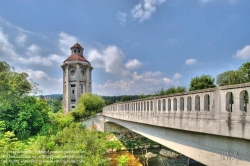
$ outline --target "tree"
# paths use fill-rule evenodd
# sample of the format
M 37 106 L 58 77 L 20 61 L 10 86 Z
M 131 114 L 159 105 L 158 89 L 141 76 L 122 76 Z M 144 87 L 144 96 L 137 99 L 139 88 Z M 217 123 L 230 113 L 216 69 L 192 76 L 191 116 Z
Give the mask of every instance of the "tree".
M 243 76 L 243 80 L 245 80 L 242 82 L 247 83 L 245 82 L 250 82 L 250 62 L 245 62 L 247 63 L 242 64 L 238 70 L 238 72 L 241 72 Z
M 227 71 L 218 75 L 217 75 L 216 79 L 216 83 L 220 86 L 230 85 L 242 83 L 246 82 L 244 80 L 244 75 L 242 71 L 238 70 L 234 71 L 232 70 L 228 71 Z
M 130 96 L 125 96 L 121 99 L 121 103 L 122 102 L 133 100 L 134 99 Z
M 52 100 L 52 112 L 56 113 L 57 112 L 62 108 L 62 102 L 61 104 L 60 99 L 55 99 L 57 100 Z
M 33 135 L 37 134 L 42 128 L 49 120 L 48 113 L 48 107 L 45 101 L 43 100 L 38 100 L 33 96 L 27 96 L 23 98 L 22 98 L 18 104 L 17 107 L 18 112 L 14 119 L 12 123 L 12 130 L 16 133 L 17 137 L 22 139 L 25 138 L 29 137 L 30 134 Z
M 202 89 L 211 88 L 215 87 L 214 82 L 215 79 L 213 78 L 209 75 L 201 75 L 199 78 L 198 76 L 196 77 L 191 79 L 189 91 L 197 90 Z
M 102 112 L 102 109 L 105 105 L 105 101 L 99 96 L 95 94 L 89 93 L 83 93 L 79 99 L 77 105 L 77 110 L 76 108 L 73 112 L 72 110 L 71 113 L 76 120 L 78 120 L 85 117 L 85 118 L 88 117 L 93 116 L 97 113 Z
M 179 93 L 186 92 L 186 87 L 182 86 L 179 86 L 175 88 L 173 85 L 172 87 L 171 87 L 167 89 L 166 88 L 165 94 L 170 94 Z
M 165 93 L 165 91 L 163 87 L 162 88 L 154 94 L 157 96 L 166 94 Z
M 0 120 L 4 121 L 6 127 L 6 131 L 14 131 L 17 136 L 25 135 L 28 136 L 30 132 L 32 134 L 36 134 L 41 128 L 44 123 L 47 116 L 47 110 L 46 103 L 41 101 L 37 101 L 35 97 L 28 96 L 29 93 L 32 92 L 32 88 L 37 88 L 37 84 L 33 82 L 29 82 L 27 79 L 29 74 L 23 73 L 19 73 L 15 72 L 14 68 L 9 66 L 6 62 L 0 62 L 0 112 L 1 118 Z

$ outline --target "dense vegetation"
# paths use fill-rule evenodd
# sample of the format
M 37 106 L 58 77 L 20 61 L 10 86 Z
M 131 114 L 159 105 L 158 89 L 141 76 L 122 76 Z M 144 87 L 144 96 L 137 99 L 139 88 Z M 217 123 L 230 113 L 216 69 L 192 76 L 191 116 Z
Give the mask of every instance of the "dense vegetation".
M 36 94 L 38 85 L 31 80 L 27 80 L 28 76 L 26 73 L 18 73 L 5 62 L 0 62 L 0 161 L 1 165 L 82 165 L 86 166 L 93 165 L 107 165 L 107 160 L 103 157 L 108 147 L 106 136 L 110 133 L 100 133 L 93 130 L 89 130 L 83 125 L 77 122 L 78 118 L 73 112 L 66 115 L 62 114 L 61 105 L 61 99 L 48 100 L 42 97 L 38 99 L 34 96 L 28 95 L 31 93 Z M 83 117 L 91 116 L 101 111 L 104 104 L 104 100 L 98 96 L 90 94 L 86 94 L 80 98 L 79 107 L 82 109 Z

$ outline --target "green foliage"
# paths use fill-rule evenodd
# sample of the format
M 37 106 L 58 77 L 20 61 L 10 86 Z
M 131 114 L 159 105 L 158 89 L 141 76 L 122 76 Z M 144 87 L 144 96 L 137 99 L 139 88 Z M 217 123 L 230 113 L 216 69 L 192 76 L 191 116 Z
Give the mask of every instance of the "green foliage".
M 123 95 L 119 96 L 101 96 L 105 101 L 105 105 L 109 105 L 117 102 L 123 101 L 127 100 L 126 101 L 138 99 L 140 97 L 137 95 L 128 95 L 130 96 L 126 95 L 125 96 Z
M 118 166 L 126 166 L 129 160 L 129 157 L 126 155 L 122 155 L 117 158 L 118 164 Z
M 179 86 L 175 87 L 173 86 L 165 90 L 164 89 L 162 86 L 161 90 L 157 91 L 155 95 L 157 96 L 160 95 L 166 95 L 178 93 L 186 92 L 186 87 L 183 86 Z
M 37 100 L 35 97 L 31 96 L 27 96 L 23 98 L 22 98 L 17 105 L 17 108 L 18 112 L 16 116 L 11 124 L 11 127 L 14 132 L 17 133 L 18 138 L 23 139 L 28 138 L 29 134 L 33 135 L 37 134 L 48 121 L 49 120 L 48 113 L 48 108 L 46 102 L 43 100 Z
M 71 115 L 76 119 L 74 120 L 79 120 L 79 119 L 88 117 L 93 116 L 97 113 L 101 112 L 103 107 L 105 106 L 105 103 L 103 99 L 99 96 L 94 94 L 89 93 L 85 93 L 79 98 L 78 103 L 77 109 L 71 111 Z
M 57 112 L 56 114 L 52 113 L 50 113 L 50 115 L 52 119 L 53 122 L 52 122 L 55 127 L 56 127 L 56 130 L 60 130 L 64 128 L 65 127 L 69 127 L 71 123 L 72 124 L 73 123 L 75 119 L 74 118 L 71 114 L 65 115 L 61 112 Z
M 240 69 L 233 71 L 235 70 L 230 70 L 222 73 L 218 75 L 216 79 L 216 83 L 220 86 L 230 85 L 244 83 L 250 82 L 250 62 L 247 62 L 243 64 L 238 68 Z
M 231 85 L 240 83 L 244 83 L 244 79 L 243 74 L 241 71 L 235 70 L 237 71 L 229 70 L 231 71 L 227 71 L 218 75 L 217 74 L 216 83 L 220 86 Z
M 58 100 L 52 100 L 52 112 L 56 113 L 57 112 L 61 109 L 62 109 L 62 103 Z
M 250 82 L 250 62 L 245 62 L 247 63 L 242 64 L 238 70 L 238 71 L 242 73 L 243 78 L 243 82 L 246 83 L 246 82 Z
M 31 81 L 30 83 L 27 79 L 29 74 L 23 73 L 19 73 L 15 72 L 14 68 L 10 67 L 6 62 L 0 62 L 0 112 L 1 118 L 0 120 L 4 121 L 6 126 L 6 130 L 14 131 L 17 136 L 22 139 L 27 137 L 31 134 L 35 134 L 39 132 L 39 131 L 45 123 L 48 117 L 47 112 L 47 106 L 45 102 L 41 101 L 37 101 L 35 97 L 27 96 L 30 92 L 34 92 L 33 90 L 37 88 L 37 84 Z
M 214 82 L 214 78 L 211 77 L 213 76 L 207 75 L 201 75 L 199 78 L 198 76 L 196 77 L 191 79 L 189 91 L 197 90 L 202 89 L 211 88 L 215 87 Z
M 116 148 L 118 150 L 120 150 L 122 146 L 120 142 L 121 141 L 116 140 L 114 141 L 110 141 L 106 142 L 105 147 L 108 148 L 112 148 L 112 150 Z
M 134 99 L 130 96 L 124 96 L 121 100 L 121 102 L 130 101 Z

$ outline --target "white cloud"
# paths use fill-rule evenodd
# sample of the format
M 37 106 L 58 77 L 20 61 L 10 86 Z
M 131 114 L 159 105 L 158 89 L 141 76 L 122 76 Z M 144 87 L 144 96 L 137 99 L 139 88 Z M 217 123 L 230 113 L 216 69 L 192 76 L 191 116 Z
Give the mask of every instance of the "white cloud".
M 185 61 L 186 66 L 187 65 L 193 65 L 197 63 L 197 60 L 192 58 Z
M 76 44 L 77 38 L 75 37 L 70 35 L 63 32 L 59 33 L 59 48 L 62 52 L 65 55 L 52 54 L 44 56 L 40 55 L 40 51 L 42 51 L 42 49 L 38 46 L 34 44 L 30 45 L 27 49 L 26 55 L 29 57 L 25 57 L 19 56 L 16 60 L 23 64 L 28 65 L 36 64 L 40 65 L 49 66 L 53 66 L 56 62 L 56 64 L 61 65 L 65 59 L 71 55 L 70 48 L 75 42 Z
M 11 56 L 12 59 L 13 57 L 13 59 L 17 57 L 19 55 L 13 50 L 15 50 L 14 46 L 9 42 L 8 36 L 6 33 L 5 35 L 1 27 L 0 28 L 0 52 L 1 52 L 6 56 Z
M 30 65 L 35 64 L 46 66 L 51 66 L 55 65 L 56 62 L 59 65 L 61 65 L 65 59 L 65 57 L 57 55 L 58 54 L 52 54 L 47 57 L 43 57 L 39 55 L 31 56 L 27 58 L 22 57 L 18 57 L 17 60 L 21 63 L 26 65 Z
M 103 84 L 94 85 L 94 89 L 96 88 L 95 92 L 96 91 L 103 95 L 124 95 L 143 94 L 141 93 L 148 94 L 153 94 L 157 91 L 162 87 L 169 87 L 175 85 L 179 83 L 178 80 L 181 76 L 182 75 L 178 73 L 174 74 L 173 78 L 171 79 L 162 76 L 162 73 L 158 71 L 154 72 L 148 71 L 150 72 L 145 72 L 141 74 L 139 74 L 136 72 L 134 72 L 127 77 L 123 77 L 122 79 L 113 81 L 109 80 Z
M 245 47 L 240 50 L 237 50 L 237 51 L 236 55 L 233 56 L 239 59 L 250 59 L 250 45 L 246 45 Z
M 107 73 L 117 74 L 121 75 L 125 75 L 129 74 L 129 71 L 126 70 L 123 63 L 123 60 L 125 56 L 121 50 L 116 46 L 112 45 L 113 46 L 107 46 L 106 48 L 98 50 L 99 49 L 94 49 L 90 50 L 87 56 L 87 58 L 91 63 L 94 68 L 104 68 Z
M 126 68 L 130 70 L 138 68 L 142 65 L 142 63 L 136 59 L 132 59 L 134 60 L 130 60 L 125 64 Z
M 173 80 L 176 80 L 182 77 L 183 76 L 179 73 L 175 73 L 173 77 Z
M 150 18 L 152 14 L 156 11 L 156 6 L 158 6 L 162 4 L 162 3 L 166 1 L 164 0 L 141 0 L 141 2 L 135 6 L 134 7 L 131 11 L 132 17 L 139 20 L 139 22 L 142 22 Z
M 39 70 L 35 70 L 29 69 L 27 70 L 19 69 L 20 71 L 25 72 L 30 76 L 27 78 L 31 79 L 37 83 L 39 83 L 39 87 L 38 88 L 42 90 L 43 94 L 50 94 L 55 93 L 62 94 L 62 82 L 63 84 L 62 78 L 58 79 L 52 78 L 46 73 L 43 71 Z
M 70 49 L 73 45 L 74 44 L 78 41 L 77 38 L 77 37 L 70 35 L 64 32 L 61 32 L 59 35 L 60 39 L 59 40 L 59 47 L 63 54 L 68 56 L 72 54 L 71 53 Z
M 35 54 L 35 56 L 39 54 L 40 48 L 40 47 L 34 44 L 30 45 L 27 49 L 26 55 L 27 54 L 29 56 L 34 56 Z
M 27 39 L 27 35 L 23 34 L 21 34 L 15 39 L 17 40 L 15 40 L 18 45 L 18 46 L 23 47 L 25 44 Z
M 120 24 L 124 25 L 127 20 L 127 14 L 122 12 L 118 12 L 117 15 L 117 19 L 119 20 Z

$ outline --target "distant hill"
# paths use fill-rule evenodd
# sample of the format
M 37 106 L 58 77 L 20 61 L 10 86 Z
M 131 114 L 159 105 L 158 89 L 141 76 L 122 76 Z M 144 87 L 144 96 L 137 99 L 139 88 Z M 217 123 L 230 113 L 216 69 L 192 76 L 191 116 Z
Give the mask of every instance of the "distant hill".
M 48 95 L 41 95 L 35 96 L 40 98 L 42 97 L 45 98 L 49 98 L 58 99 L 64 95 L 60 94 L 50 94 Z

